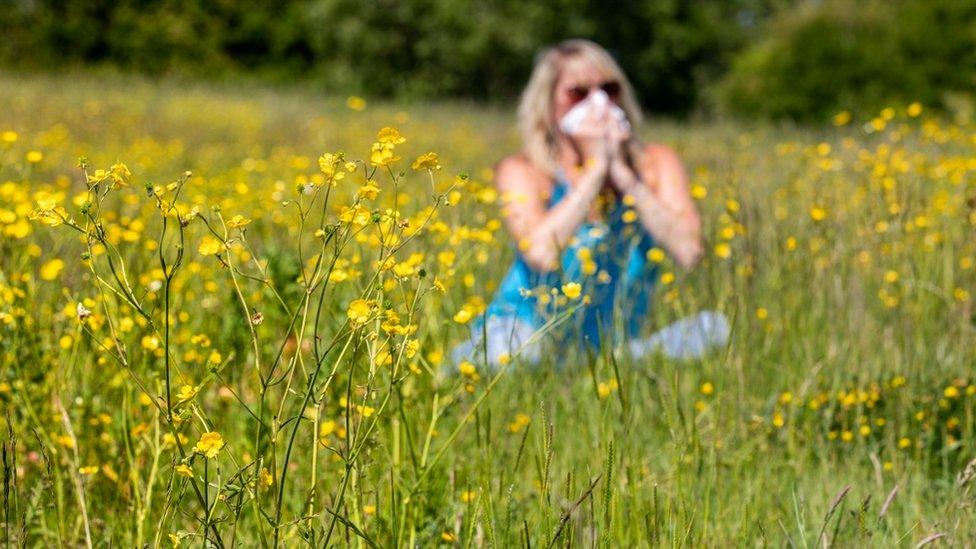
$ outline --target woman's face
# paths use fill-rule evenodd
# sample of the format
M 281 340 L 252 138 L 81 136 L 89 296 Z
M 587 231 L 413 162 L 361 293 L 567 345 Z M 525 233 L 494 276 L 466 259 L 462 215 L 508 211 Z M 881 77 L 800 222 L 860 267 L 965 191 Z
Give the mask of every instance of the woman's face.
M 591 93 L 602 86 L 611 90 L 608 94 L 613 102 L 618 99 L 620 84 L 593 65 L 582 58 L 573 58 L 566 61 L 555 84 L 552 116 L 555 121 L 560 120 L 571 108 L 584 99 Z M 612 93 L 616 89 L 616 93 Z

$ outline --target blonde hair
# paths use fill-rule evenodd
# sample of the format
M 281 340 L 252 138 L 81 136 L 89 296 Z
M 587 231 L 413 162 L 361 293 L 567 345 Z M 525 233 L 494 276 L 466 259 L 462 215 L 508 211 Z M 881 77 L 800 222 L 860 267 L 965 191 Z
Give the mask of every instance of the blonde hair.
M 522 139 L 523 152 L 534 165 L 553 175 L 558 168 L 557 123 L 552 114 L 555 86 L 567 62 L 572 59 L 584 59 L 608 78 L 618 81 L 621 87 L 618 103 L 627 116 L 632 128 L 632 136 L 636 135 L 642 116 L 631 85 L 620 67 L 606 50 L 592 41 L 581 39 L 569 39 L 548 48 L 539 54 L 528 83 L 521 96 L 518 111 L 518 124 Z M 633 136 L 627 146 L 633 157 L 639 154 L 639 144 Z

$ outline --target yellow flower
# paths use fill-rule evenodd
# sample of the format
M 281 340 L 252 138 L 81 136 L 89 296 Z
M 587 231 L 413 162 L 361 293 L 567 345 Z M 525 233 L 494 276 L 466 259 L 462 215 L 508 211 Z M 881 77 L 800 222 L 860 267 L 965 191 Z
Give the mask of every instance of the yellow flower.
M 193 398 L 199 391 L 198 387 L 191 385 L 183 385 L 180 390 L 176 395 L 179 403 L 187 401 Z
M 367 102 L 363 98 L 356 96 L 351 96 L 347 98 L 346 103 L 347 107 L 355 111 L 362 111 L 367 107 Z
M 474 377 L 476 374 L 476 367 L 471 363 L 467 361 L 462 361 L 458 366 L 460 373 L 465 376 L 470 377 Z
M 848 124 L 851 120 L 852 117 L 850 111 L 842 111 L 833 116 L 833 124 L 836 126 L 842 126 Z
M 365 199 L 372 200 L 376 198 L 380 189 L 374 184 L 376 182 L 369 180 L 361 186 L 357 192 L 357 197 Z
M 709 382 L 704 382 L 700 387 L 700 392 L 704 395 L 708 396 L 714 394 L 714 386 Z
M 415 170 L 441 170 L 441 165 L 439 164 L 437 152 L 429 152 L 421 155 L 412 163 L 411 167 Z
M 96 465 L 92 465 L 90 466 L 84 466 L 79 468 L 79 473 L 82 475 L 89 476 L 97 473 L 100 468 Z
M 260 481 L 263 486 L 269 487 L 273 484 L 274 480 L 273 476 L 272 476 L 267 468 L 263 467 L 260 472 Z
M 234 215 L 227 223 L 227 225 L 232 228 L 237 228 L 245 226 L 249 224 L 252 220 L 244 217 L 241 215 Z
M 344 178 L 346 173 L 345 171 L 340 170 L 340 165 L 344 159 L 342 153 L 332 154 L 334 153 L 324 153 L 319 159 L 319 166 L 322 173 L 329 179 L 330 183 L 334 185 L 338 181 Z
M 52 227 L 60 225 L 68 219 L 67 211 L 62 206 L 56 206 L 53 200 L 39 201 L 38 208 L 28 212 L 28 219 L 32 221 L 36 221 Z
M 716 245 L 714 249 L 714 252 L 717 257 L 724 259 L 731 257 L 731 248 L 728 244 L 723 242 Z
M 581 292 L 581 284 L 574 282 L 569 282 L 569 283 L 562 285 L 561 289 L 564 295 L 570 299 L 576 299 L 580 296 Z
M 913 102 L 907 107 L 906 111 L 909 117 L 917 117 L 921 114 L 923 109 L 922 105 L 918 102 Z
M 395 145 L 404 143 L 407 140 L 401 136 L 397 129 L 390 127 L 384 127 L 377 133 L 377 141 L 383 144 Z
M 185 477 L 192 478 L 194 475 L 192 468 L 185 464 L 180 464 L 173 469 L 179 474 Z
M 823 207 L 815 206 L 810 208 L 810 217 L 815 221 L 822 221 L 826 216 L 826 211 Z
M 362 299 L 356 299 L 349 303 L 347 311 L 347 316 L 354 327 L 361 326 L 368 322 L 372 312 L 374 304 L 371 301 Z
M 944 396 L 947 398 L 957 398 L 959 395 L 959 391 L 957 387 L 953 386 L 949 386 L 944 389 Z
M 64 261 L 60 259 L 54 259 L 45 263 L 40 270 L 40 276 L 43 280 L 52 281 L 56 279 L 64 267 Z
M 370 159 L 371 163 L 375 166 L 387 166 L 401 159 L 395 155 L 394 157 L 393 144 L 377 142 L 372 145 Z
M 647 251 L 646 256 L 647 259 L 655 263 L 659 263 L 663 262 L 666 256 L 664 251 L 660 248 L 656 247 L 652 247 Z
M 471 320 L 472 316 L 472 312 L 467 308 L 463 308 L 454 315 L 453 320 L 458 323 L 464 324 Z
M 197 443 L 193 448 L 194 452 L 202 454 L 209 459 L 215 458 L 220 450 L 224 447 L 225 442 L 219 432 L 209 431 L 203 434 Z
M 34 150 L 27 152 L 26 159 L 29 163 L 34 164 L 41 162 L 43 159 L 43 153 L 39 151 Z
M 211 236 L 205 236 L 197 249 L 200 254 L 205 256 L 214 255 L 223 250 L 223 243 L 219 240 Z

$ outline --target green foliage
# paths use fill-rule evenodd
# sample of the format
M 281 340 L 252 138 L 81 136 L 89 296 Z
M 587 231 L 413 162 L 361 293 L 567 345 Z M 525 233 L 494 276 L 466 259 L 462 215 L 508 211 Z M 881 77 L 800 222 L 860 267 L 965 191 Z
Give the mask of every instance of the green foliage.
M 717 90 L 718 100 L 725 109 L 738 114 L 820 120 L 842 109 L 871 113 L 888 103 L 904 104 L 915 100 L 934 107 L 945 107 L 953 94 L 972 90 L 976 81 L 976 0 L 899 0 L 866 2 L 853 9 L 849 3 L 835 1 L 802 8 L 787 14 L 772 23 L 767 37 L 755 43 L 737 56 L 727 77 Z
M 696 106 L 699 89 L 724 71 L 730 54 L 743 45 L 752 24 L 788 0 L 643 0 L 612 5 L 584 0 L 559 0 L 543 3 L 502 0 L 382 0 L 366 3 L 350 0 L 290 0 L 281 2 L 180 0 L 147 1 L 135 0 L 106 1 L 0 0 L 0 62 L 30 68 L 59 68 L 67 64 L 106 64 L 149 74 L 180 73 L 210 76 L 247 71 L 282 80 L 309 80 L 328 91 L 402 97 L 464 96 L 483 100 L 512 99 L 524 85 L 536 53 L 545 45 L 570 37 L 592 38 L 612 51 L 632 77 L 644 103 L 654 112 L 684 113 Z

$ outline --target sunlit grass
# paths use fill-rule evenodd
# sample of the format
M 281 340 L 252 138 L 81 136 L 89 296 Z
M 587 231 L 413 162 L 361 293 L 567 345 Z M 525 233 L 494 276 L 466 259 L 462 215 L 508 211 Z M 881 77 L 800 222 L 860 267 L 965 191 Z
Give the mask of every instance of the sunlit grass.
M 468 335 L 468 316 L 489 301 L 513 254 L 500 220 L 501 197 L 491 188 L 491 165 L 518 145 L 511 112 L 453 103 L 405 105 L 322 96 L 306 91 L 108 78 L 0 76 L 0 385 L 4 422 L 5 535 L 18 543 L 109 544 L 241 544 L 515 545 L 664 543 L 726 546 L 764 539 L 773 544 L 910 544 L 942 531 L 957 542 L 971 539 L 971 487 L 964 470 L 974 456 L 973 235 L 974 128 L 942 123 L 919 106 L 892 106 L 870 121 L 836 117 L 837 126 L 814 129 L 651 123 L 643 135 L 673 145 L 685 157 L 705 223 L 709 257 L 688 274 L 655 252 L 663 274 L 653 307 L 655 327 L 708 307 L 722 310 L 735 321 L 731 346 L 700 361 L 632 360 L 624 354 L 546 360 L 532 371 L 515 358 L 504 370 L 445 373 L 450 348 Z

